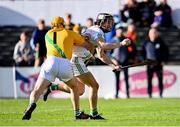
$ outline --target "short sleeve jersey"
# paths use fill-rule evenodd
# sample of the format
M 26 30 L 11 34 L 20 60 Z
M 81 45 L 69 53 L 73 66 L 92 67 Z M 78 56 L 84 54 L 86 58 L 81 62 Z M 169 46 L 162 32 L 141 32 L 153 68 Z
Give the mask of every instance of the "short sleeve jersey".
M 87 36 L 88 36 L 90 41 L 94 46 L 95 47 L 99 46 L 97 44 L 97 39 L 101 38 L 104 39 L 104 32 L 97 26 L 93 26 L 89 28 L 84 31 L 84 33 L 82 33 L 82 35 Z M 83 47 L 75 46 L 73 50 L 73 54 L 79 57 L 86 57 L 86 55 L 87 55 L 89 51 L 85 48 Z
M 101 38 L 104 39 L 105 37 L 103 36 L 105 36 L 103 31 L 97 26 L 93 26 L 89 28 L 83 33 L 81 33 L 85 36 L 88 36 L 90 38 L 90 42 L 92 42 L 94 46 L 97 46 L 97 39 Z
M 58 46 L 64 53 L 66 57 L 66 58 L 70 60 L 72 56 L 72 52 L 74 44 L 81 44 L 85 41 L 84 37 L 77 33 L 63 28 L 59 29 L 52 29 L 47 32 L 47 34 L 53 41 L 53 36 L 55 31 L 56 33 L 56 43 Z M 50 44 L 48 40 L 46 40 L 47 56 L 52 56 L 61 57 L 60 53 L 59 53 L 55 47 Z

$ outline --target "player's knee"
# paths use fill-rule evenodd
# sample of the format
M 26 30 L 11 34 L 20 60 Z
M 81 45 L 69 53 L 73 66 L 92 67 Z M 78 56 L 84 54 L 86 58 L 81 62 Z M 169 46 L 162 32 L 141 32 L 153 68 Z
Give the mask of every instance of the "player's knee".
M 91 85 L 92 89 L 98 91 L 99 87 L 99 84 L 97 83 L 93 83 L 95 84 Z
M 79 91 L 79 94 L 80 96 L 84 94 L 85 90 L 86 89 L 83 89 Z
M 32 92 L 37 93 L 39 92 L 39 87 L 35 86 Z
M 77 86 L 75 84 L 69 85 L 71 86 L 67 85 L 71 88 L 69 89 L 76 90 L 77 88 Z
M 64 82 L 72 89 L 76 89 L 77 87 L 76 81 L 74 77 L 73 79 L 69 80 L 70 81 Z
M 99 84 L 98 84 L 95 86 L 98 91 L 99 88 Z
M 40 90 L 36 88 L 31 92 L 35 95 L 33 96 L 40 96 L 42 94 L 41 90 Z

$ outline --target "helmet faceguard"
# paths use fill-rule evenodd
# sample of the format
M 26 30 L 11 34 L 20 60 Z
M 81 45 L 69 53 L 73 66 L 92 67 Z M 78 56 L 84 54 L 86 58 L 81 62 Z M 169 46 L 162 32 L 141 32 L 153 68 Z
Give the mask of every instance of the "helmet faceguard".
M 95 24 L 99 26 L 103 31 L 104 32 L 106 33 L 111 31 L 112 28 L 114 24 L 114 20 L 112 15 L 105 13 L 99 13 L 96 19 L 96 20 Z

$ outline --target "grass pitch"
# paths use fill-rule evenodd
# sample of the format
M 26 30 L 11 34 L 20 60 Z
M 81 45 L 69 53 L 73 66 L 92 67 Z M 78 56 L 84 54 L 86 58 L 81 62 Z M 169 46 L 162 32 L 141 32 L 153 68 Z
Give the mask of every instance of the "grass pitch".
M 180 126 L 180 99 L 123 99 L 109 100 L 99 99 L 98 104 L 99 113 L 103 113 L 103 116 L 108 120 L 75 120 L 74 117 L 71 104 L 70 99 L 49 99 L 46 103 L 41 100 L 37 103 L 37 109 L 33 112 L 31 120 L 27 121 L 23 121 L 21 120 L 23 112 L 26 107 L 28 103 L 28 99 L 0 99 L 0 125 L 3 126 L 15 126 L 13 125 L 20 126 Z M 88 113 L 89 113 L 88 99 L 81 99 L 81 109 Z

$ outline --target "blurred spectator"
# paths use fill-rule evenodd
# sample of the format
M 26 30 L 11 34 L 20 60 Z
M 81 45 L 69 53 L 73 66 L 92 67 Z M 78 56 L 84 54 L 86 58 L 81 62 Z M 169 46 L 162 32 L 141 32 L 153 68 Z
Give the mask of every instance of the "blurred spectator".
M 34 61 L 34 57 L 33 50 L 32 50 L 29 42 L 28 41 L 27 33 L 26 32 L 22 32 L 20 35 L 20 39 L 15 46 L 14 51 L 13 57 L 15 61 L 16 66 L 32 66 Z
M 37 27 L 34 31 L 32 35 L 31 42 L 31 47 L 34 49 L 35 53 L 35 61 L 34 66 L 37 67 L 41 65 L 44 61 L 46 57 L 46 53 L 45 38 L 45 34 L 47 33 L 47 29 L 45 27 L 45 21 L 42 19 L 41 18 L 38 22 Z
M 64 19 L 65 23 L 64 24 L 66 29 L 71 30 L 73 30 L 74 24 L 75 23 L 72 23 L 71 19 L 72 21 L 72 15 L 70 13 L 66 13 Z
M 128 38 L 134 43 L 137 45 L 140 45 L 141 41 L 136 31 L 136 26 L 133 24 L 129 24 L 127 29 L 126 36 Z
M 132 42 L 131 45 L 118 48 L 114 49 L 112 55 L 112 60 L 116 65 L 120 65 L 119 64 L 123 66 L 127 65 L 131 63 L 132 63 L 133 59 L 134 59 L 136 54 L 135 52 L 136 50 L 135 51 L 135 46 Z M 123 28 L 119 27 L 117 28 L 116 29 L 116 35 L 113 39 L 112 42 L 123 42 L 121 41 L 126 38 L 125 37 L 123 34 Z M 116 80 L 116 89 L 115 98 L 118 98 L 119 93 L 120 77 L 120 71 L 115 71 L 114 74 L 115 72 Z M 129 89 L 128 74 L 128 69 L 124 69 L 122 70 L 124 73 L 125 80 L 126 86 L 126 93 L 128 99 L 130 97 L 129 93 Z
M 154 20 L 154 24 L 153 22 L 152 27 L 158 27 L 156 26 L 165 27 L 171 27 L 172 25 L 172 18 L 171 14 L 172 12 L 171 7 L 167 4 L 167 0 L 161 0 L 160 5 L 157 6 L 155 11 L 154 14 L 155 15 Z
M 81 25 L 79 24 L 75 24 L 73 28 L 73 31 L 80 34 L 82 29 Z
M 149 38 L 144 44 L 144 50 L 145 58 L 148 59 L 156 60 L 158 63 L 155 65 L 148 65 L 147 68 L 148 85 L 148 89 L 147 89 L 149 97 L 151 98 L 152 96 L 152 83 L 153 73 L 156 73 L 158 78 L 159 84 L 159 89 L 160 93 L 159 94 L 161 98 L 163 94 L 163 62 L 167 61 L 168 57 L 168 49 L 164 42 L 160 37 L 159 34 L 155 28 L 151 28 L 149 31 Z
M 150 26 L 156 28 L 159 26 L 161 26 L 162 20 L 162 11 L 156 9 L 154 13 L 154 21 L 152 25 Z
M 86 21 L 85 25 L 82 29 L 82 33 L 85 32 L 86 29 L 89 28 L 94 25 L 94 23 L 93 18 L 90 17 L 86 19 Z
M 126 5 L 125 3 L 124 7 L 120 12 L 121 17 L 123 22 L 128 23 L 133 23 L 138 26 L 139 26 L 141 17 L 139 9 L 138 4 L 135 0 L 126 0 Z
M 86 23 L 86 27 L 88 28 L 94 25 L 94 23 L 93 18 L 89 17 L 91 18 L 87 18 Z
M 152 28 L 156 28 L 160 26 L 162 26 L 162 22 L 163 16 L 162 15 L 162 11 L 156 8 L 156 10 L 154 12 L 154 20 L 152 25 L 151 26 Z
M 140 26 L 144 27 L 148 27 L 153 23 L 154 17 L 154 10 L 156 6 L 156 2 L 153 0 L 143 0 L 143 1 L 139 3 L 139 8 L 141 15 L 141 19 Z

